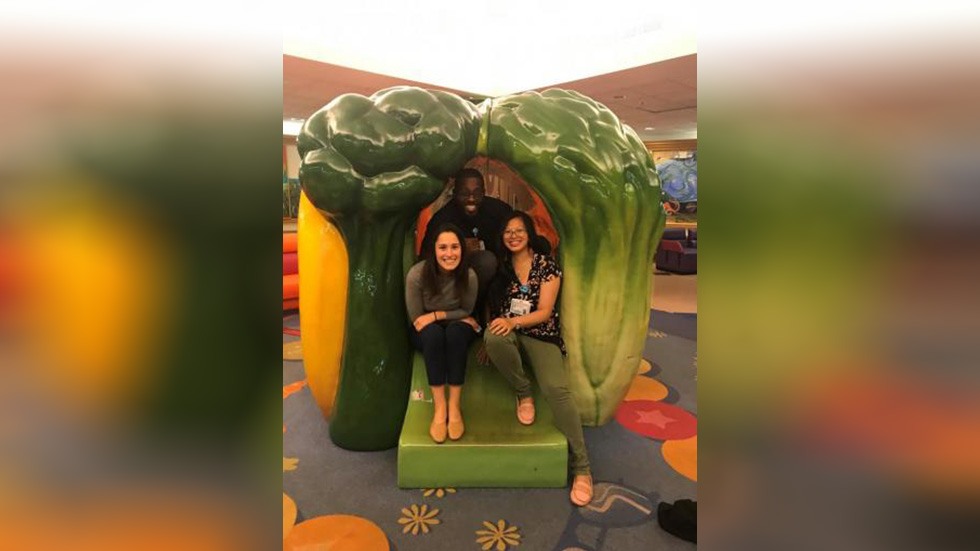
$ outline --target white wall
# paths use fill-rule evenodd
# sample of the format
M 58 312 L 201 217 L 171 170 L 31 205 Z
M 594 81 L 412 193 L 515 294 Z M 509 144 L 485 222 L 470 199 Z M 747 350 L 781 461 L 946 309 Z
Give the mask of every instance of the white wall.
M 285 143 L 287 162 L 287 177 L 290 179 L 294 179 L 298 178 L 298 171 L 300 166 L 301 160 L 295 143 Z

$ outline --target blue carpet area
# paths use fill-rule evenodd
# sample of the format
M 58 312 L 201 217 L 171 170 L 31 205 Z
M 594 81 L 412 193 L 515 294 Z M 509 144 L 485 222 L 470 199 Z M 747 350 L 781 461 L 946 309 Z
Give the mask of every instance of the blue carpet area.
M 697 340 L 697 314 L 670 313 L 658 310 L 652 310 L 650 326 L 650 330 L 658 330 L 668 334 L 695 341 Z
M 351 452 L 335 447 L 328 437 L 328 422 L 322 417 L 306 385 L 283 400 L 283 420 L 287 431 L 283 436 L 284 464 L 283 491 L 297 503 L 298 522 L 328 515 L 355 515 L 373 522 L 387 537 L 387 550 L 482 550 L 498 526 L 519 537 L 519 546 L 512 545 L 515 540 L 499 540 L 501 545 L 486 548 L 525 551 L 579 549 L 593 551 L 646 551 L 652 549 L 692 549 L 696 546 L 662 531 L 656 520 L 656 504 L 683 498 L 696 499 L 696 483 L 673 469 L 660 453 L 665 441 L 654 438 L 626 414 L 600 427 L 584 429 L 595 481 L 596 500 L 587 508 L 577 508 L 568 501 L 568 489 L 445 489 L 438 491 L 399 489 L 396 484 L 396 449 L 379 452 Z M 696 316 L 652 311 L 651 331 L 643 355 L 654 367 L 643 375 L 665 385 L 669 394 L 659 401 L 625 402 L 620 410 L 631 414 L 638 404 L 661 407 L 665 411 L 696 417 Z M 407 521 L 399 522 L 414 505 L 438 510 L 426 533 L 403 532 Z M 306 378 L 301 361 L 283 361 L 283 384 L 300 383 Z M 284 317 L 284 327 L 299 328 L 297 314 Z M 284 344 L 299 337 L 283 334 Z M 671 426 L 669 418 L 659 426 Z M 286 458 L 290 459 L 290 470 L 286 470 Z

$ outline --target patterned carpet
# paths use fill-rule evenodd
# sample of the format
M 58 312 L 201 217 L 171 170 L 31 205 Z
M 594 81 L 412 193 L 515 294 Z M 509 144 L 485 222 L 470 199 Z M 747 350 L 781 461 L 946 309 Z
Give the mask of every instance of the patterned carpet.
M 644 356 L 647 360 L 612 422 L 604 426 L 584 429 L 595 481 L 595 499 L 588 507 L 576 508 L 568 501 L 568 489 L 476 489 L 464 488 L 398 489 L 396 482 L 396 449 L 379 452 L 351 452 L 335 447 L 328 437 L 328 424 L 318 410 L 306 384 L 302 361 L 284 359 L 298 357 L 299 317 L 295 314 L 284 317 L 283 408 L 283 511 L 284 549 L 324 549 L 335 551 L 492 550 L 549 551 L 646 551 L 650 549 L 691 549 L 696 547 L 661 530 L 656 519 L 657 503 L 685 498 L 696 499 L 697 457 L 696 352 L 696 315 L 653 311 Z

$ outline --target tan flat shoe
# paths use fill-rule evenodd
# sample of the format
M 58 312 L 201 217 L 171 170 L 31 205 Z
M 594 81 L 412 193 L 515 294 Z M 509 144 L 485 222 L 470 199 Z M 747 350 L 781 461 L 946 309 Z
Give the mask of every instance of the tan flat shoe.
M 444 419 L 440 421 L 433 420 L 430 426 L 430 436 L 434 442 L 442 444 L 441 443 L 445 442 L 447 435 L 447 423 Z
M 448 423 L 448 435 L 450 439 L 455 441 L 460 439 L 463 435 L 465 430 L 464 422 L 461 416 L 457 421 L 450 420 Z
M 534 423 L 535 419 L 535 409 L 533 399 L 525 399 L 528 401 L 522 401 L 519 397 L 517 400 L 517 417 L 520 423 L 524 425 L 530 425 Z
M 576 475 L 573 480 L 570 496 L 572 503 L 580 507 L 589 504 L 593 497 L 593 487 L 591 475 Z

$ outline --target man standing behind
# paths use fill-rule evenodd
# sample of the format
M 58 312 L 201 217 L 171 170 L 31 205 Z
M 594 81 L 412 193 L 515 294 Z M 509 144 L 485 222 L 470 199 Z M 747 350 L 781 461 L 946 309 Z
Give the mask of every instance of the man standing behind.
M 501 246 L 499 235 L 502 223 L 513 211 L 510 205 L 498 199 L 485 196 L 485 188 L 483 176 L 477 169 L 465 168 L 456 174 L 452 200 L 433 215 L 426 228 L 422 249 L 433 246 L 435 228 L 447 223 L 454 224 L 462 230 L 466 239 L 467 257 L 478 278 L 478 294 L 474 313 L 480 320 L 483 315 L 483 306 L 489 284 L 497 269 L 497 257 Z

